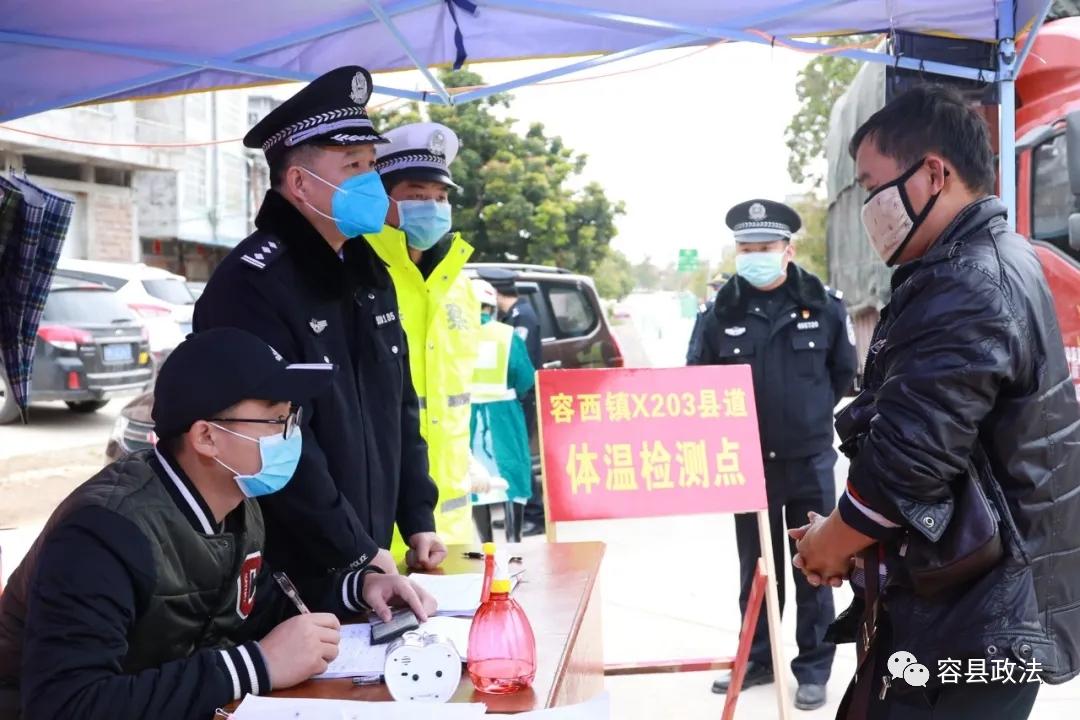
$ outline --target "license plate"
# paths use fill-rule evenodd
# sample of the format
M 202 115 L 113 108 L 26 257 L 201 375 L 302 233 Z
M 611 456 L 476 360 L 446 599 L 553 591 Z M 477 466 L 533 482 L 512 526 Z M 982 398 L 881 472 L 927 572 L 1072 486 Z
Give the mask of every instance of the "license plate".
M 119 363 L 129 363 L 133 361 L 133 354 L 130 344 L 122 343 L 108 344 L 103 346 L 103 356 L 104 362 L 112 364 Z

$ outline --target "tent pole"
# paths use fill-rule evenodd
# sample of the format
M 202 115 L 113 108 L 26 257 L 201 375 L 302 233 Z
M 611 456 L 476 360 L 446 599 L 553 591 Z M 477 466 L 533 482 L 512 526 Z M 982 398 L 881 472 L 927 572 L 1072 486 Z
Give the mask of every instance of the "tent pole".
M 1014 38 L 1015 32 L 1015 8 L 1013 0 L 1003 0 L 999 5 L 999 121 L 999 170 L 998 175 L 1000 196 L 1007 209 L 1009 226 L 1015 230 L 1017 209 L 1016 190 L 1016 159 L 1015 144 L 1016 128 L 1015 113 L 1016 109 L 1015 76 L 1016 55 Z
M 294 82 L 306 82 L 309 78 L 306 74 L 282 68 L 265 67 L 250 63 L 238 62 L 220 58 L 208 58 L 181 52 L 158 50 L 152 48 L 79 40 L 29 33 L 0 31 L 0 43 L 6 43 L 67 50 L 119 57 L 124 57 L 171 65 L 181 65 L 200 70 L 216 70 Z
M 696 35 L 684 34 L 658 40 L 641 46 L 614 53 L 595 57 L 566 66 L 535 74 L 511 81 L 466 92 L 456 96 L 454 100 L 456 104 L 461 104 L 557 77 L 603 65 L 657 50 L 665 49 L 693 43 L 699 39 Z
M 184 67 L 161 70 L 135 78 L 119 81 L 84 92 L 46 101 L 23 108 L 16 113 L 0 115 L 0 123 L 18 118 L 63 107 L 68 107 L 96 101 L 105 101 L 114 96 L 136 91 L 147 86 L 187 77 L 203 71 L 201 67 Z M 226 55 L 224 60 L 237 62 L 246 61 L 259 56 L 377 22 L 375 15 L 370 10 L 341 20 L 294 32 L 282 37 L 254 44 Z M 384 9 L 391 17 L 441 3 L 440 0 L 402 0 Z M 424 93 L 375 87 L 376 93 L 418 100 L 424 99 Z M 317 76 L 313 74 L 307 79 L 312 79 Z
M 508 10 L 526 15 L 559 18 L 571 18 L 578 21 L 604 27 L 622 29 L 633 28 L 641 30 L 655 30 L 661 32 L 684 33 L 698 35 L 703 38 L 724 39 L 727 28 L 718 28 L 690 23 L 676 22 L 621 12 L 614 12 L 542 0 L 476 0 L 476 5 Z M 727 23 L 728 27 L 750 28 L 786 18 L 805 14 L 843 3 L 848 0 L 794 0 L 796 2 L 730 19 Z
M 418 54 L 387 13 L 378 0 L 368 0 L 369 7 L 380 22 L 392 35 L 407 56 L 446 105 L 452 105 L 454 101 L 447 90 L 431 71 L 426 63 L 422 62 Z
M 732 19 L 724 27 L 706 26 L 657 20 L 652 18 L 621 13 L 615 13 L 538 0 L 478 0 L 479 5 L 513 11 L 524 15 L 566 18 L 605 27 L 664 30 L 696 36 L 699 43 L 701 39 L 726 40 L 771 45 L 775 43 L 794 49 L 811 52 L 820 52 L 826 48 L 822 44 L 783 37 L 775 37 L 754 31 L 754 27 L 835 4 L 834 0 L 803 0 L 787 5 Z M 855 48 L 839 50 L 830 48 L 831 54 L 862 61 L 885 63 L 907 69 L 969 79 L 996 80 L 997 72 L 910 57 L 897 58 L 888 54 Z
M 1053 0 L 1045 0 L 1043 8 L 1030 27 L 1027 33 L 1027 39 L 1015 64 L 1015 73 L 1018 74 L 1022 69 L 1031 51 L 1037 35 L 1044 25 L 1047 16 L 1053 4 Z

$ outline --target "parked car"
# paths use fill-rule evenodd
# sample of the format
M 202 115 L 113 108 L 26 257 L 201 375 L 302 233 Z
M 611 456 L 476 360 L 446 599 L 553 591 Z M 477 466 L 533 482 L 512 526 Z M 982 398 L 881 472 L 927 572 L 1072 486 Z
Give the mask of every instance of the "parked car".
M 111 288 L 101 285 L 57 276 L 52 283 L 37 336 L 31 379 L 30 401 L 64 401 L 72 411 L 82 413 L 96 412 L 115 396 L 140 392 L 152 381 L 153 371 L 147 332 L 136 316 Z M 6 382 L 6 376 L 0 371 L 0 423 L 10 423 L 20 415 Z
M 191 332 L 195 299 L 184 277 L 159 268 L 150 267 L 144 264 L 62 259 L 59 263 L 57 273 L 62 276 L 96 282 L 112 288 L 144 322 L 149 332 L 151 351 L 157 365 Z
M 188 281 L 187 284 L 189 290 L 194 300 L 197 301 L 205 289 L 207 283 L 204 281 Z
M 498 263 L 478 263 L 465 265 L 465 272 L 473 276 L 479 268 L 501 268 L 519 273 L 516 285 L 521 297 L 531 303 L 540 321 L 543 368 L 555 369 L 623 367 L 624 362 L 619 345 L 609 326 L 603 307 L 592 278 L 550 266 Z
M 153 393 L 145 392 L 128 403 L 122 410 L 115 423 L 106 448 L 106 462 L 111 462 L 121 458 L 132 452 L 153 447 L 157 442 L 153 421 L 151 415 L 153 404 Z
M 517 287 L 521 296 L 532 304 L 540 321 L 542 339 L 543 367 L 548 369 L 622 367 L 624 362 L 618 343 L 609 326 L 598 294 L 591 278 L 554 267 L 514 264 L 468 264 L 464 271 L 472 277 L 480 267 L 500 267 L 518 272 Z M 151 447 L 156 440 L 153 433 L 152 395 L 148 393 L 129 403 L 121 412 L 106 450 L 107 460 L 112 461 L 134 451 Z M 537 449 L 533 447 L 534 465 L 538 462 Z

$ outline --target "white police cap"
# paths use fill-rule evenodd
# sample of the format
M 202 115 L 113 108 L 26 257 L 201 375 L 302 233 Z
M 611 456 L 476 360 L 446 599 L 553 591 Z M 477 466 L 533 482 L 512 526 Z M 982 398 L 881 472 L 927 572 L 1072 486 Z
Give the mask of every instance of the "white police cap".
M 456 188 L 449 167 L 458 154 L 460 143 L 456 134 L 450 128 L 438 123 L 427 122 L 405 125 L 386 132 L 384 136 L 390 143 L 376 147 L 376 168 L 382 177 L 386 186 L 391 187 L 404 179 L 438 182 Z

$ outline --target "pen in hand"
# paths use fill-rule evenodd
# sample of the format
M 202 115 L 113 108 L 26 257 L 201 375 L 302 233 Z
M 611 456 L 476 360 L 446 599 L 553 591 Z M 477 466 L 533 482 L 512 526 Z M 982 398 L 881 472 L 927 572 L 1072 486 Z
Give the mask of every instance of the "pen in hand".
M 281 589 L 285 594 L 293 603 L 301 614 L 310 614 L 310 611 L 300 597 L 297 590 L 284 572 L 274 572 L 273 577 Z
M 463 552 L 463 557 L 467 559 L 481 560 L 485 557 L 483 553 L 474 551 Z M 519 556 L 513 556 L 509 558 L 509 563 L 523 563 L 523 558 Z

